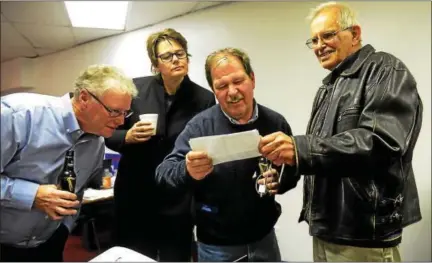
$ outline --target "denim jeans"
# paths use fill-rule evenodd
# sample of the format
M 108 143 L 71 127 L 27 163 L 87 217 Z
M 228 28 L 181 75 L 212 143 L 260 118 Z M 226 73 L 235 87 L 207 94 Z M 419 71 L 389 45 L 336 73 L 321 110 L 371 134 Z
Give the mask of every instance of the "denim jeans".
M 256 262 L 260 261 L 281 262 L 281 256 L 276 236 L 274 230 L 273 230 L 262 239 L 256 242 L 248 244 L 235 246 L 221 246 L 205 244 L 198 241 L 198 261 L 203 262 L 232 262 L 246 255 L 248 256 L 248 261 L 252 261 Z

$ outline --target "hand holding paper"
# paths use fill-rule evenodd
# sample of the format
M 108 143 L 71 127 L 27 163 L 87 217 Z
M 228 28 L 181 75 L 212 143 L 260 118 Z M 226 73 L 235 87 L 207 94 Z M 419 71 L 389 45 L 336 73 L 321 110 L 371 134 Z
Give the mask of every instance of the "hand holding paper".
M 206 152 L 198 151 L 190 151 L 186 156 L 186 167 L 188 172 L 193 178 L 197 180 L 201 180 L 207 176 L 213 170 L 213 166 L 211 158 L 209 158 Z
M 293 141 L 291 137 L 281 132 L 276 132 L 265 136 L 262 138 L 259 144 L 259 148 L 262 155 L 276 165 L 279 166 L 283 164 L 287 164 L 291 166 L 295 165 L 295 150 Z
M 251 158 L 261 156 L 258 150 L 258 147 L 261 137 L 256 129 L 249 131 L 236 133 L 223 135 L 208 136 L 190 139 L 189 143 L 193 151 L 201 151 L 206 153 L 213 160 L 212 164 L 215 165 L 226 162 Z

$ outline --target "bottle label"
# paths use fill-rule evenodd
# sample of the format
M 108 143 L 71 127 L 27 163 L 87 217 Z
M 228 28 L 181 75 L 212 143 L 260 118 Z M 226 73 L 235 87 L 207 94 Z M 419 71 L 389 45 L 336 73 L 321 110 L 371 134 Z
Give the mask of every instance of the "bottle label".
M 68 176 L 70 177 L 65 177 L 63 178 L 63 182 L 62 189 L 65 190 L 70 191 L 68 192 L 74 193 L 75 191 L 75 179 L 77 178 L 72 177 Z

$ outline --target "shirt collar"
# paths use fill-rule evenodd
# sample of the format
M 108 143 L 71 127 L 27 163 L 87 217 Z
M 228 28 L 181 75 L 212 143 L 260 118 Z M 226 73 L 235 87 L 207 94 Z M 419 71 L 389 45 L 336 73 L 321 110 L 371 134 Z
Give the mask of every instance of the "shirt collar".
M 77 120 L 75 114 L 73 110 L 71 99 L 74 95 L 71 93 L 67 93 L 61 97 L 62 104 L 64 107 L 63 117 L 65 128 L 67 133 L 80 136 L 84 133 L 81 129 Z
M 259 114 L 258 113 L 258 105 L 255 100 L 253 100 L 254 106 L 254 110 L 251 119 L 246 123 L 249 124 L 255 122 L 258 118 Z M 227 117 L 230 122 L 237 125 L 241 125 L 242 124 L 235 119 L 231 117 L 225 112 L 224 112 L 221 107 L 221 110 L 226 117 Z

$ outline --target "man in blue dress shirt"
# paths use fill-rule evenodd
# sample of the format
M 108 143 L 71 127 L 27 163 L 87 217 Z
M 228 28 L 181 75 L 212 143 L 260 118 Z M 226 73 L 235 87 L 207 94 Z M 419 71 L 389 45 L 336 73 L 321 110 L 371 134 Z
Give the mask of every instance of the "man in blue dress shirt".
M 69 233 L 77 216 L 85 187 L 101 171 L 104 154 L 104 137 L 110 137 L 118 126 L 131 114 L 130 109 L 131 99 L 137 95 L 136 85 L 119 70 L 111 66 L 95 65 L 87 68 L 75 81 L 74 93 L 58 97 L 28 93 L 18 93 L 1 97 L 1 150 L 0 165 L 1 187 L 0 233 L 1 261 L 63 261 L 63 249 Z M 72 148 L 75 152 L 75 170 L 77 177 L 75 193 L 59 190 L 56 185 L 64 162 L 66 151 Z

